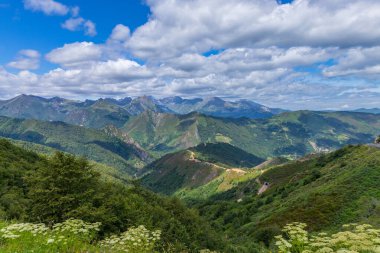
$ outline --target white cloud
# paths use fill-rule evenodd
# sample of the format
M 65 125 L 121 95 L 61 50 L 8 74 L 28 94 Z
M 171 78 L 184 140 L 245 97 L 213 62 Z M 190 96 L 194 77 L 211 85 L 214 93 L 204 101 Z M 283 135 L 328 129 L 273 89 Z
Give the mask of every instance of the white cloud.
M 7 66 L 18 69 L 25 70 L 31 70 L 38 69 L 39 67 L 40 54 L 38 51 L 29 49 L 25 49 L 18 52 L 16 59 L 8 63 Z
M 91 22 L 93 21 L 87 20 L 84 24 L 84 28 L 85 34 L 89 36 L 93 36 L 97 35 L 96 27 L 95 23 Z
M 74 17 L 76 18 L 71 18 L 67 20 L 60 26 L 63 26 L 61 27 L 70 31 L 79 31 L 83 30 L 85 34 L 89 36 L 93 36 L 97 35 L 96 26 L 92 21 L 83 19 L 82 17 Z
M 94 62 L 88 65 L 83 65 L 82 68 L 70 69 L 64 69 L 58 68 L 41 75 L 38 75 L 28 71 L 22 71 L 17 74 L 13 74 L 8 72 L 0 66 L 0 96 L 8 98 L 23 93 L 32 94 L 44 96 L 48 96 L 52 94 L 72 98 L 78 98 L 82 95 L 88 97 L 87 93 L 91 92 L 92 96 L 112 96 L 124 94 L 131 92 L 135 94 L 140 91 L 142 82 L 149 82 L 153 77 L 153 73 L 144 66 L 132 61 L 124 59 L 119 59 L 114 61 Z
M 380 46 L 376 47 L 364 48 L 363 47 L 353 48 L 347 50 L 340 55 L 337 60 L 337 64 L 333 66 L 324 69 L 324 74 L 331 77 L 333 76 L 360 75 L 370 77 L 373 75 L 380 76 Z
M 112 33 L 109 39 L 110 40 L 112 41 L 125 42 L 130 38 L 130 31 L 129 27 L 126 26 L 122 24 L 118 24 L 113 28 Z
M 72 17 L 76 17 L 79 16 L 80 8 L 81 7 L 76 6 L 74 7 L 72 7 L 70 11 L 72 16 Z
M 80 30 L 80 29 L 84 22 L 85 22 L 83 18 L 79 17 L 80 18 L 71 18 L 67 20 L 62 24 L 62 28 L 72 31 L 76 31 Z
M 74 66 L 80 64 L 91 62 L 100 59 L 102 55 L 102 50 L 99 46 L 91 42 L 77 42 L 70 44 L 66 44 L 62 47 L 53 50 L 46 55 L 46 59 L 50 62 L 60 64 L 66 66 Z
M 80 11 L 80 7 L 78 6 L 69 7 L 59 2 L 52 0 L 24 0 L 24 5 L 25 9 L 35 11 L 40 11 L 47 15 L 57 15 L 64 16 L 70 13 L 71 17 L 64 22 L 61 27 L 70 31 L 84 31 L 85 34 L 89 36 L 93 36 L 97 35 L 96 26 L 93 21 L 84 19 L 84 18 L 79 16 Z
M 296 109 L 317 109 L 340 108 L 344 105 L 363 107 L 367 104 L 380 107 L 378 79 L 380 75 L 380 30 L 376 28 L 380 19 L 380 2 L 376 0 L 298 0 L 291 4 L 278 5 L 275 0 L 239 0 L 231 1 L 209 0 L 147 0 L 151 10 L 149 20 L 133 32 L 126 25 L 117 24 L 104 44 L 95 44 L 91 42 L 75 42 L 53 50 L 45 56 L 48 61 L 59 64 L 59 68 L 40 75 L 34 74 L 28 71 L 12 74 L 0 68 L 0 94 L 10 82 L 20 84 L 19 90 L 31 90 L 36 94 L 45 94 L 81 98 L 92 96 L 117 96 L 151 94 L 157 96 L 181 95 L 186 96 L 216 96 L 252 99 L 268 105 Z M 91 37 L 96 34 L 95 23 L 81 17 L 78 9 L 70 8 L 71 15 L 61 27 L 73 31 L 82 31 Z
M 59 68 L 51 71 L 40 77 L 44 82 L 60 84 L 64 86 L 78 86 L 78 83 L 85 83 L 92 86 L 90 89 L 85 91 L 93 90 L 98 84 L 99 86 L 106 85 L 117 85 L 121 83 L 134 81 L 142 79 L 147 79 L 153 77 L 153 73 L 144 66 L 142 66 L 133 61 L 125 59 L 120 59 L 112 61 L 114 60 L 94 62 L 92 64 L 84 65 L 80 68 L 70 69 L 63 69 Z
M 326 61 L 335 53 L 336 49 L 332 48 L 323 49 L 319 48 L 302 47 L 286 49 L 281 49 L 274 46 L 269 48 L 257 48 L 253 49 L 245 48 L 228 49 L 218 54 L 207 57 L 197 54 L 185 54 L 179 57 L 168 60 L 161 64 L 162 67 L 166 67 L 166 71 L 161 70 L 157 72 L 160 75 L 167 75 L 173 77 L 181 77 L 192 78 L 201 76 L 205 76 L 211 73 L 217 75 L 222 75 L 227 78 L 241 78 L 251 74 L 251 72 L 266 71 L 274 71 L 287 69 L 288 74 L 292 73 L 294 67 L 301 66 L 308 66 L 320 62 Z
M 185 1 L 173 0 L 152 1 L 148 1 L 152 14 L 150 20 L 134 32 L 128 44 L 128 48 L 137 56 L 146 59 L 156 58 L 161 59 L 180 55 L 184 53 L 202 53 L 212 49 L 222 49 L 234 47 L 265 47 L 269 46 L 288 47 L 306 46 L 315 47 L 347 47 L 379 44 L 380 38 L 380 31 L 377 27 L 380 16 L 380 2 L 372 0 L 353 0 L 349 1 L 335 0 L 297 0 L 293 4 L 279 5 L 275 1 L 265 0 L 244 0 L 228 1 L 210 0 L 206 1 L 200 0 Z
M 47 15 L 58 15 L 63 16 L 69 13 L 69 8 L 63 4 L 60 3 L 53 0 L 24 0 L 24 7 L 27 9 L 35 11 L 40 11 Z

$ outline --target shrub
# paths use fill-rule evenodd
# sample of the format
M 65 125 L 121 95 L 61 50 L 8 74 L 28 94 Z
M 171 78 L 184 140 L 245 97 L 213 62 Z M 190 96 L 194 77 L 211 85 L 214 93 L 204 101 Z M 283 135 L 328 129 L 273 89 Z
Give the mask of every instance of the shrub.
M 22 223 L 7 225 L 0 229 L 0 233 L 1 243 L 0 248 L 1 252 L 80 252 L 91 249 L 94 246 L 90 244 L 99 230 L 100 223 L 87 223 L 81 220 L 69 219 L 69 220 L 56 224 L 51 228 L 50 228 L 43 224 Z
M 120 235 L 114 235 L 100 242 L 101 247 L 105 249 L 110 250 L 110 252 L 119 252 L 142 253 L 150 253 L 155 252 L 154 250 L 156 242 L 160 240 L 161 233 L 160 229 L 152 232 L 145 228 L 145 227 L 141 225 L 138 227 L 133 227 L 129 229 L 125 232 Z
M 70 219 L 61 223 L 57 223 L 50 228 L 43 224 L 22 223 L 14 224 L 0 224 L 0 252 L 4 253 L 25 252 L 49 253 L 54 252 L 68 253 L 77 252 L 110 252 L 115 253 L 119 252 L 140 253 L 150 253 L 155 252 L 156 244 L 161 240 L 161 230 L 152 231 L 148 230 L 144 226 L 132 227 L 125 232 L 119 235 L 113 235 L 99 242 L 96 240 L 101 223 L 88 223 L 78 219 Z
M 324 233 L 318 233 L 320 234 L 310 236 L 305 229 L 307 224 L 295 222 L 287 225 L 283 228 L 284 236 L 280 235 L 275 237 L 276 239 L 276 245 L 279 253 L 309 253 L 313 252 L 320 253 L 326 252 L 353 253 L 375 253 L 380 252 L 380 229 L 374 229 L 371 225 L 365 224 L 360 225 L 354 224 L 343 225 L 343 231 L 332 234 Z

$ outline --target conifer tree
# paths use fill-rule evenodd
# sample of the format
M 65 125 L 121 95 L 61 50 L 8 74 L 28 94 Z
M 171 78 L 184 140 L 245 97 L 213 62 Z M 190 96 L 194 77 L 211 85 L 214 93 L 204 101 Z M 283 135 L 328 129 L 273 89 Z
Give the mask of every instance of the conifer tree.
M 82 216 L 84 212 L 89 212 L 92 208 L 96 186 L 99 182 L 99 174 L 93 171 L 88 161 L 83 158 L 78 158 L 72 155 L 57 152 L 49 160 L 45 167 L 40 168 L 30 175 L 27 181 L 30 187 L 29 196 L 32 202 L 31 216 L 38 221 L 49 223 L 61 222 L 68 218 Z

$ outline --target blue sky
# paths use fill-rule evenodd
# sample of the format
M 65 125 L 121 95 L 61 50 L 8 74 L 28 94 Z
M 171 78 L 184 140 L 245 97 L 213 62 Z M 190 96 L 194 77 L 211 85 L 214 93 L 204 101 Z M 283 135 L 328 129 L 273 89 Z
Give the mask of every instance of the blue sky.
M 64 16 L 44 15 L 40 12 L 25 10 L 23 1 L 15 0 L 0 0 L 0 39 L 0 65 L 11 61 L 20 49 L 28 48 L 32 48 L 42 53 L 47 53 L 51 50 L 66 43 L 72 43 L 78 41 L 85 41 L 90 40 L 97 43 L 102 43 L 106 41 L 115 25 L 122 23 L 126 25 L 132 30 L 142 25 L 148 20 L 149 12 L 149 7 L 140 0 L 114 1 L 111 5 L 109 0 L 98 0 L 94 1 L 82 0 L 64 0 L 60 2 L 68 6 L 80 6 L 80 15 L 96 22 L 97 35 L 92 37 L 87 36 L 82 32 L 73 32 L 60 28 L 61 24 L 67 19 L 67 15 Z M 47 62 L 45 62 L 48 67 L 52 67 Z M 39 70 L 42 71 L 47 70 L 44 68 Z
M 380 107 L 380 32 L 377 26 L 380 19 L 380 2 L 371 0 L 237 0 L 233 1 L 205 0 L 129 0 L 125 1 L 85 0 L 0 0 L 0 98 L 5 99 L 24 93 L 48 97 L 59 96 L 76 99 L 149 95 L 159 97 L 176 95 L 188 97 L 219 96 L 228 99 L 251 99 L 267 105 L 292 109 L 352 109 L 360 107 Z

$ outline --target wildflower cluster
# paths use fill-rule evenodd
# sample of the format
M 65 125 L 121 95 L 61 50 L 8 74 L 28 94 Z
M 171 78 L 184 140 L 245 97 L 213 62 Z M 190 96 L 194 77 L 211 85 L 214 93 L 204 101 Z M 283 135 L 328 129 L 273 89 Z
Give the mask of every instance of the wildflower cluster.
M 365 224 L 360 225 L 358 224 L 349 224 L 343 226 L 344 231 L 336 233 L 330 235 L 326 233 L 321 233 L 309 237 L 307 231 L 304 230 L 307 224 L 299 223 L 293 223 L 286 226 L 283 231 L 285 232 L 285 238 L 282 236 L 276 236 L 276 242 L 279 252 L 286 253 L 300 252 L 305 253 L 310 253 L 314 252 L 319 253 L 331 253 L 335 252 L 340 253 L 368 253 L 373 252 L 377 253 L 380 252 L 380 229 L 374 229 L 371 225 Z
M 87 223 L 81 220 L 70 219 L 62 223 L 57 223 L 51 228 L 50 228 L 43 224 L 22 223 L 16 224 L 12 224 L 0 229 L 0 238 L 7 247 L 12 249 L 15 252 L 21 249 L 19 247 L 31 248 L 37 245 L 38 246 L 43 248 L 48 252 L 67 252 L 74 249 L 78 249 L 84 245 L 89 245 L 94 238 L 101 224 L 99 223 Z
M 34 236 L 41 235 L 46 235 L 49 229 L 43 224 L 22 223 L 18 223 L 20 224 L 13 224 L 1 229 L 0 234 L 1 238 L 6 239 L 15 239 L 20 237 L 25 234 L 30 234 Z
M 101 223 L 99 222 L 93 223 L 89 223 L 82 221 L 84 220 L 76 219 L 69 219 L 65 221 L 64 222 L 55 224 L 52 231 L 54 235 L 55 238 L 58 238 L 58 241 L 63 240 L 67 240 L 73 237 L 81 239 L 82 241 L 91 242 L 94 238 L 96 234 L 100 229 Z
M 160 230 L 153 231 L 153 232 L 145 228 L 145 227 L 141 225 L 137 227 L 133 227 L 129 229 L 125 232 L 119 235 L 118 236 L 114 235 L 102 241 L 100 244 L 102 247 L 110 250 L 113 252 L 119 252 L 142 253 L 149 253 L 153 252 L 156 242 L 160 240 L 161 234 Z
M 289 249 L 296 250 L 295 252 L 300 252 L 299 249 L 302 249 L 307 245 L 308 241 L 308 233 L 305 229 L 307 225 L 304 223 L 295 222 L 285 226 L 282 231 L 284 232 L 287 238 L 288 239 L 284 239 L 281 235 L 275 237 L 277 241 L 276 242 L 276 246 L 279 248 L 280 252 L 292 252 L 294 251 L 289 251 Z

